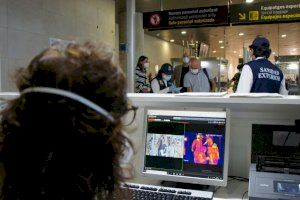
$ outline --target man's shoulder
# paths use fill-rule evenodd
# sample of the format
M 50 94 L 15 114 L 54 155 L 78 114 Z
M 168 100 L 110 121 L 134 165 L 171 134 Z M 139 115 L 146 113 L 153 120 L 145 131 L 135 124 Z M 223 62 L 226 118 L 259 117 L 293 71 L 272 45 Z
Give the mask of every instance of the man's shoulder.
M 185 74 L 184 78 L 185 77 L 189 78 L 192 77 L 193 74 L 189 71 Z

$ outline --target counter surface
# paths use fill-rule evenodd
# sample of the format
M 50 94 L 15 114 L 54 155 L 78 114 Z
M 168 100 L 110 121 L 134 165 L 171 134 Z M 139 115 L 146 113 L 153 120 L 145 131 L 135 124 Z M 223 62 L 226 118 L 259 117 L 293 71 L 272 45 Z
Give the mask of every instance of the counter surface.
M 294 96 L 290 95 L 282 98 L 252 98 L 240 97 L 230 98 L 228 94 L 222 97 L 211 97 L 181 96 L 177 96 L 174 94 L 144 94 L 128 93 L 127 95 L 130 100 L 137 106 L 146 107 L 150 105 L 153 107 L 161 107 L 159 106 L 168 107 L 201 107 L 201 106 L 214 108 L 215 107 L 224 108 L 228 108 L 232 110 L 239 111 L 284 111 L 288 112 L 293 111 L 293 112 L 298 111 L 300 112 L 300 96 Z

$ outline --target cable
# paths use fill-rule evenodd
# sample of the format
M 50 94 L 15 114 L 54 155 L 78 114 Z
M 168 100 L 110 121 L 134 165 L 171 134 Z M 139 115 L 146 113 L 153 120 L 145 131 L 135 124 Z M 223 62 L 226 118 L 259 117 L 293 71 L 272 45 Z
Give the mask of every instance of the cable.
M 284 141 L 283 146 L 285 146 L 288 139 L 291 134 L 291 132 L 289 132 Z
M 218 191 L 221 187 L 222 186 L 218 186 L 218 188 L 217 186 L 213 192 L 214 193 Z
M 249 179 L 247 178 L 236 176 L 228 176 L 228 177 L 233 179 L 234 180 L 242 181 L 243 182 L 249 182 Z
M 242 200 L 243 200 L 245 196 L 248 192 L 248 190 L 245 192 L 244 193 L 242 197 Z

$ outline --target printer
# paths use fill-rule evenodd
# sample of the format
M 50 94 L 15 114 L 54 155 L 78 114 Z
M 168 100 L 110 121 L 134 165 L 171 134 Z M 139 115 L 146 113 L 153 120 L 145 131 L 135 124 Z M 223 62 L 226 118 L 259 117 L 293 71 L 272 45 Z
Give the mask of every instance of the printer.
M 248 192 L 249 200 L 300 200 L 300 130 L 299 126 L 262 125 L 253 125 L 252 138 L 252 163 L 250 167 L 249 180 L 249 188 Z

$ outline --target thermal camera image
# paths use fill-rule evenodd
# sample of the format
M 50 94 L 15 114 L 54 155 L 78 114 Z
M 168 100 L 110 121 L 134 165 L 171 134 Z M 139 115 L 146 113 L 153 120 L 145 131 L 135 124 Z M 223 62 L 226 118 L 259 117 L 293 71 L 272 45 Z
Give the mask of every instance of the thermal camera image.
M 184 149 L 184 162 L 198 164 L 218 165 L 222 165 L 223 161 L 223 158 L 219 155 L 223 155 L 224 147 L 222 146 L 224 138 L 223 135 L 215 134 L 200 133 L 190 132 L 186 132 L 185 135 L 184 142 L 185 140 Z

